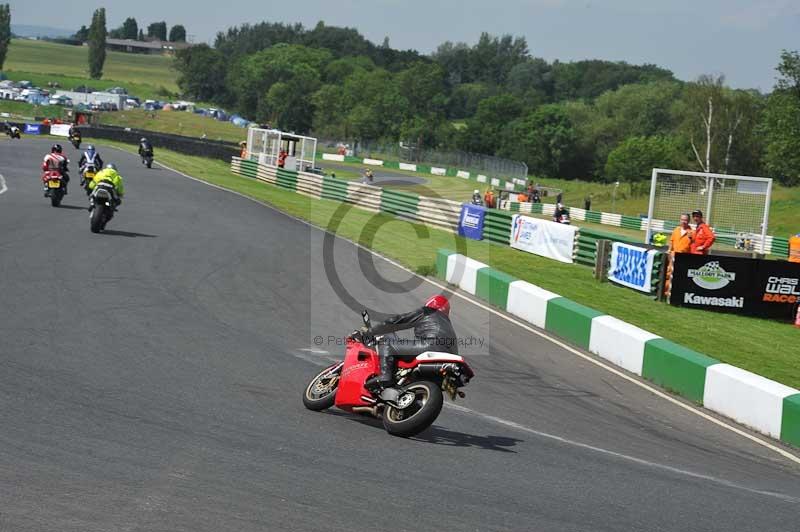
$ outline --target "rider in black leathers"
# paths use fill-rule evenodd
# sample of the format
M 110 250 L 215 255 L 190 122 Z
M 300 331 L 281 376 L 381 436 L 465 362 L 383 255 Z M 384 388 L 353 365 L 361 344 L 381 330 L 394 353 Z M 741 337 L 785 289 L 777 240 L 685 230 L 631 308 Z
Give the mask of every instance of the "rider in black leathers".
M 152 156 L 153 154 L 153 149 L 152 145 L 148 139 L 143 137 L 140 141 L 138 153 L 142 158 L 147 155 Z
M 371 329 L 362 328 L 362 333 L 378 336 L 413 328 L 414 332 L 414 341 L 402 340 L 398 338 L 385 338 L 378 344 L 378 351 L 381 360 L 379 376 L 368 379 L 364 386 L 368 389 L 375 390 L 391 387 L 394 383 L 395 366 L 397 358 L 413 358 L 426 351 L 445 352 L 458 355 L 458 339 L 449 317 L 450 306 L 448 299 L 438 294 L 428 299 L 424 306 L 411 312 L 394 316 L 377 325 L 373 325 Z

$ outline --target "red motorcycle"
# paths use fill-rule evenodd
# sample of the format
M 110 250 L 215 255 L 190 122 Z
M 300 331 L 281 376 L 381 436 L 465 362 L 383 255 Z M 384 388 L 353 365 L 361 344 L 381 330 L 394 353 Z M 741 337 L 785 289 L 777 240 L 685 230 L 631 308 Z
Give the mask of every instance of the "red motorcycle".
M 475 374 L 462 356 L 448 353 L 428 351 L 414 357 L 399 358 L 395 376 L 396 387 L 388 388 L 377 394 L 366 389 L 364 385 L 367 380 L 380 372 L 379 356 L 375 347 L 385 338 L 366 335 L 355 332 L 347 339 L 345 360 L 325 369 L 314 377 L 303 392 L 303 404 L 310 410 L 319 411 L 335 406 L 347 412 L 368 414 L 382 419 L 385 430 L 392 435 L 408 437 L 418 434 L 427 428 L 436 420 L 442 409 L 445 391 L 453 400 L 466 395 L 460 390 Z M 362 314 L 367 329 L 371 328 L 368 312 Z
M 43 174 L 42 179 L 44 186 L 44 196 L 50 198 L 52 207 L 58 207 L 66 193 L 66 184 L 61 173 L 55 170 L 49 170 Z

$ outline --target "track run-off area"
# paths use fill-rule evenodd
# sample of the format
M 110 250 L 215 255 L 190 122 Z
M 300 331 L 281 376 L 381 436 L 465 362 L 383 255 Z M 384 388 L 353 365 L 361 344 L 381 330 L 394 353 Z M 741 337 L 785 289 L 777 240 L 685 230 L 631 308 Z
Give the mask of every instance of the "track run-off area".
M 86 199 L 74 169 L 80 154 L 64 143 L 73 171 L 69 194 L 57 210 L 43 197 L 38 167 L 52 140 L 0 141 L 0 452 L 0 530 L 21 531 L 217 531 L 398 530 L 419 531 L 799 531 L 800 465 L 775 451 L 683 408 L 464 298 L 453 297 L 452 319 L 465 344 L 461 350 L 477 373 L 463 399 L 446 407 L 433 427 L 414 439 L 387 436 L 379 421 L 335 411 L 311 413 L 300 402 L 305 384 L 322 367 L 343 356 L 340 339 L 361 323 L 354 301 L 386 314 L 411 310 L 439 288 L 341 239 L 331 239 L 326 251 L 325 232 L 243 197 L 214 188 L 157 165 L 148 171 L 134 155 L 98 145 L 103 159 L 116 163 L 125 180 L 126 200 L 104 234 L 90 234 Z

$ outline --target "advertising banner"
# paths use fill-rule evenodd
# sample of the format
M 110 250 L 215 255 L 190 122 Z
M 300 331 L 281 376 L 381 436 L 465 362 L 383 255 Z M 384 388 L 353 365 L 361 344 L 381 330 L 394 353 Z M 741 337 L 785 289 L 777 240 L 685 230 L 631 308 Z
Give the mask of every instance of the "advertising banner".
M 758 265 L 755 286 L 758 305 L 757 315 L 788 321 L 792 321 L 795 315 L 795 311 L 800 300 L 800 264 L 789 262 L 769 260 L 758 260 Z
M 607 278 L 616 283 L 640 291 L 648 293 L 652 292 L 652 275 L 654 259 L 657 251 L 614 241 L 612 247 L 611 262 Z
M 50 127 L 50 134 L 56 136 L 69 137 L 70 124 L 52 124 Z
M 39 124 L 25 124 L 24 133 L 27 134 L 37 135 L 41 134 L 41 125 Z
M 673 263 L 670 303 L 674 305 L 692 307 L 788 321 L 792 320 L 800 298 L 800 265 L 791 262 L 734 257 L 677 254 Z
M 754 304 L 754 294 L 750 288 L 755 276 L 755 261 L 732 257 L 705 255 L 676 254 L 673 264 L 670 303 L 674 305 L 745 314 L 745 307 L 752 308 Z
M 546 257 L 566 263 L 573 263 L 573 255 L 574 241 L 577 228 L 572 226 L 517 214 L 512 217 L 510 243 L 511 247 Z
M 476 240 L 482 240 L 483 236 L 483 232 L 486 210 L 483 206 L 467 204 L 462 205 L 458 228 L 458 234 L 465 237 Z

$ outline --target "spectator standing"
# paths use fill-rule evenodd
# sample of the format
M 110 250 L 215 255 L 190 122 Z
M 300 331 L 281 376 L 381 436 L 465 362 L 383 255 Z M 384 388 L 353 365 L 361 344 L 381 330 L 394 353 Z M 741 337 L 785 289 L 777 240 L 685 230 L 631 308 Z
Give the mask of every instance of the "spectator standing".
M 585 197 L 584 204 L 584 209 L 587 211 L 591 211 L 592 195 L 591 193 Z
M 484 203 L 487 208 L 494 208 L 495 206 L 495 201 L 494 194 L 491 188 L 487 188 L 485 193 L 484 196 Z
M 707 255 L 710 251 L 711 247 L 715 241 L 716 237 L 713 231 L 704 221 L 702 211 L 698 210 L 692 211 L 692 217 L 695 223 L 694 235 L 692 240 L 690 252 L 693 254 Z
M 694 236 L 694 232 L 689 223 L 689 214 L 682 214 L 680 218 L 680 225 L 674 229 L 669 241 L 669 253 L 691 253 L 691 246 Z
M 539 191 L 537 188 L 534 188 L 532 194 L 531 201 L 534 203 L 541 203 L 541 199 Z

